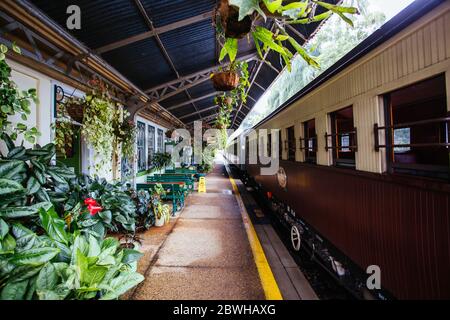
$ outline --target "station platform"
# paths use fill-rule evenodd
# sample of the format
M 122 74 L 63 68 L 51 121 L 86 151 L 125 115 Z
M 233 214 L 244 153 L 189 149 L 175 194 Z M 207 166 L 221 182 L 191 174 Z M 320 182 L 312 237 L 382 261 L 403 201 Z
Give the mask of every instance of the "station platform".
M 162 228 L 153 228 L 140 235 L 142 243 L 140 250 L 145 253 L 138 266 L 139 272 L 144 274 L 146 280 L 126 295 L 124 299 L 146 300 L 282 300 L 318 299 L 316 295 L 281 241 L 269 223 L 260 223 L 253 225 L 251 216 L 254 212 L 255 204 L 241 183 L 228 175 L 230 171 L 222 162 L 217 162 L 212 173 L 207 176 L 207 193 L 194 193 L 189 196 L 185 207 L 178 217 L 173 219 L 170 224 Z

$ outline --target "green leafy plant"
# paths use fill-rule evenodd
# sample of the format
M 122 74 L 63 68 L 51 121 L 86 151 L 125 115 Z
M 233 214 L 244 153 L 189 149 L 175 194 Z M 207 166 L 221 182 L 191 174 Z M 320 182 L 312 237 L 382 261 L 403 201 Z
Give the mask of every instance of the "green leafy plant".
M 136 209 L 137 214 L 136 221 L 136 230 L 142 229 L 146 230 L 153 226 L 155 221 L 155 217 L 152 205 L 152 199 L 151 195 L 148 191 L 144 190 L 140 190 L 139 192 L 132 192 L 132 199 L 134 200 L 137 210 Z
M 81 131 L 83 136 L 86 141 L 94 150 L 98 160 L 94 166 L 97 171 L 101 169 L 104 165 L 108 165 L 112 159 L 113 153 L 113 149 L 114 131 L 113 122 L 116 110 L 115 104 L 111 99 L 106 86 L 98 80 L 93 80 L 89 83 L 94 87 L 79 103 L 85 106 L 84 111 L 82 128 Z
M 165 204 L 163 204 L 162 199 L 162 197 L 166 195 L 166 192 L 161 184 L 157 184 L 150 194 L 151 202 L 154 215 L 156 219 L 161 219 L 162 217 L 167 224 L 170 220 L 170 209 L 169 205 Z
M 39 213 L 39 234 L 19 224 L 12 225 L 9 235 L 15 242 L 14 248 L 5 254 L 0 255 L 0 300 L 18 300 L 27 299 L 52 300 L 75 299 L 80 300 L 99 299 L 106 300 L 115 299 L 142 281 L 144 277 L 136 272 L 136 265 L 142 254 L 138 251 L 131 249 L 122 249 L 118 241 L 114 238 L 100 239 L 88 234 L 83 234 L 79 232 L 72 233 L 68 232 L 65 221 L 60 218 L 53 209 L 45 210 L 41 209 Z
M 28 117 L 31 113 L 31 102 L 38 103 L 38 101 L 36 89 L 32 88 L 26 91 L 20 91 L 15 83 L 11 79 L 11 69 L 5 60 L 9 48 L 5 44 L 0 44 L 0 132 L 6 132 L 10 133 L 11 139 L 16 140 L 20 134 L 23 134 L 24 139 L 28 142 L 32 144 L 36 143 L 36 139 L 40 134 L 36 127 L 29 128 L 21 122 L 14 124 L 8 119 L 15 115 L 19 115 L 23 121 L 27 121 Z M 20 54 L 21 50 L 13 43 L 12 48 L 16 54 Z
M 170 165 L 172 162 L 171 154 L 169 153 L 155 153 L 152 159 L 151 164 L 152 169 L 157 170 L 161 170 Z
M 308 64 L 318 67 L 319 65 L 316 59 L 311 56 L 296 40 L 287 33 L 286 26 L 293 24 L 306 24 L 323 21 L 328 18 L 333 14 L 337 14 L 345 21 L 353 26 L 352 20 L 344 14 L 357 14 L 358 10 L 353 7 L 347 7 L 340 5 L 335 5 L 320 1 L 314 0 L 304 0 L 300 1 L 284 0 L 228 0 L 227 5 L 239 8 L 238 22 L 250 18 L 254 22 L 250 32 L 260 58 L 265 61 L 264 55 L 272 50 L 278 53 L 283 59 L 289 71 L 294 53 L 298 53 Z M 238 46 L 237 39 L 226 38 L 220 56 L 220 61 L 227 55 L 231 62 L 235 60 L 238 50 Z M 269 18 L 274 20 L 274 31 L 268 29 L 257 23 L 260 20 L 266 20 Z M 220 15 L 227 14 L 229 10 L 223 10 L 227 7 L 222 3 L 217 12 L 216 23 L 224 19 L 219 19 Z M 316 14 L 318 6 L 327 10 L 324 13 Z M 287 45 L 288 43 L 294 48 L 295 52 L 292 52 Z M 222 32 L 219 37 L 224 36 Z
M 8 155 L 0 155 L 0 179 L 2 187 L 0 190 L 0 217 L 6 215 L 9 217 L 29 217 L 35 215 L 38 211 L 31 206 L 51 202 L 57 205 L 67 200 L 67 193 L 70 189 L 70 181 L 76 177 L 73 168 L 61 167 L 55 166 L 51 164 L 51 160 L 55 154 L 55 144 L 49 144 L 43 147 L 37 146 L 32 149 L 27 149 L 22 146 L 16 146 L 8 134 L 3 133 L 1 137 L 5 143 L 8 149 Z
M 126 158 L 133 157 L 135 152 L 136 132 L 136 127 L 133 121 L 128 119 L 130 115 L 128 111 L 124 110 L 121 108 L 117 108 L 115 114 L 113 124 L 114 135 L 116 140 L 115 145 L 117 146 L 121 145 L 122 151 L 122 156 Z
M 74 128 L 71 120 L 66 108 L 66 104 L 58 103 L 56 109 L 57 107 L 57 117 L 55 123 L 52 124 L 52 128 L 55 130 L 55 134 L 54 143 L 56 147 L 57 152 L 63 156 L 63 157 L 67 157 L 67 149 L 73 147 Z
M 119 183 L 112 184 L 107 182 L 105 178 L 92 177 L 84 175 L 72 181 L 71 186 L 71 190 L 68 192 L 69 198 L 65 203 L 63 208 L 66 213 L 66 218 L 76 225 L 78 229 L 88 229 L 99 235 L 104 235 L 106 231 L 117 232 L 134 233 L 135 229 L 136 207 L 130 195 L 126 190 L 126 187 Z M 84 201 L 89 198 L 95 199 L 98 203 L 102 210 L 95 215 L 89 215 Z

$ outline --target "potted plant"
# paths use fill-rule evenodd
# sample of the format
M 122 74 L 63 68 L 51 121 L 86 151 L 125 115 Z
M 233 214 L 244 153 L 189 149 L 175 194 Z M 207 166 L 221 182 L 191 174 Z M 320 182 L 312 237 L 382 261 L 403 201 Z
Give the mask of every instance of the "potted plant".
M 66 112 L 70 117 L 72 119 L 77 122 L 81 124 L 83 121 L 85 106 L 83 102 L 83 100 L 73 97 L 69 97 L 64 104 Z
M 230 69 L 228 70 L 224 70 L 217 73 L 214 73 L 212 76 L 213 85 L 216 91 L 224 91 L 224 92 L 233 90 L 234 89 L 239 85 L 239 77 L 238 73 Z
M 224 33 L 227 38 L 231 38 L 240 39 L 244 37 L 250 32 L 252 25 L 252 20 L 250 16 L 247 16 L 243 19 L 239 19 L 239 7 L 230 5 L 228 0 L 221 0 L 217 7 L 214 15 L 216 28 L 222 29 Z
M 156 170 L 161 170 L 168 166 L 172 163 L 172 159 L 170 154 L 168 153 L 155 153 L 152 159 L 152 168 Z
M 161 227 L 170 221 L 170 208 L 167 204 L 163 204 L 161 198 L 167 193 L 162 186 L 163 185 L 157 184 L 151 194 L 151 201 L 154 215 L 155 219 L 155 227 Z

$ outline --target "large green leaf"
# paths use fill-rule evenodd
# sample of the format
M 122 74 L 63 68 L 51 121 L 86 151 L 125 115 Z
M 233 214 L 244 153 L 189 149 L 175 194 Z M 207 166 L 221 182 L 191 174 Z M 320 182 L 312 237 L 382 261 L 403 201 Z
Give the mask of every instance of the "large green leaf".
M 265 18 L 265 14 L 264 13 L 260 7 L 260 0 L 229 0 L 229 4 L 235 6 L 239 7 L 239 21 L 243 20 L 246 16 L 248 16 L 252 14 L 256 11 L 262 16 Z
M 227 38 L 225 43 L 221 51 L 219 61 L 221 61 L 228 55 L 231 62 L 235 61 L 237 55 L 238 49 L 238 39 L 231 38 Z
M 36 290 L 41 291 L 46 291 L 53 290 L 56 286 L 58 282 L 58 275 L 55 268 L 52 263 L 47 263 L 40 271 L 36 280 Z
M 137 273 L 133 273 L 129 272 L 130 273 L 122 273 L 117 277 L 110 281 L 109 286 L 112 290 L 107 292 L 100 300 L 110 300 L 119 298 L 123 294 L 129 290 L 137 285 L 145 279 L 141 274 Z
M 276 43 L 274 39 L 274 34 L 269 30 L 263 27 L 257 26 L 259 27 L 256 27 L 254 32 L 252 33 L 254 37 L 255 38 L 263 43 L 265 47 L 267 47 L 281 54 L 287 54 L 286 49 Z
M 9 234 L 7 234 L 4 238 L 4 239 L 0 241 L 0 254 L 13 253 L 15 248 L 16 248 L 16 242 L 14 238 Z
M 26 281 L 16 282 L 11 282 L 6 285 L 3 289 L 0 295 L 0 299 L 3 300 L 23 300 L 27 292 L 27 289 L 29 281 L 25 280 Z
M 45 248 L 33 248 L 22 252 L 15 255 L 11 258 L 11 263 L 15 264 L 19 266 L 25 265 L 36 266 L 42 265 L 54 258 L 61 251 L 56 248 L 49 248 L 43 247 Z
M 53 207 L 50 210 L 39 209 L 39 214 L 42 226 L 45 230 L 48 236 L 53 240 L 68 245 L 69 241 L 69 237 L 65 229 L 66 225 L 65 221 L 58 216 Z
M 13 219 L 21 218 L 31 216 L 37 214 L 40 208 L 48 208 L 52 204 L 48 202 L 42 202 L 35 205 L 23 207 L 10 207 L 2 209 L 0 209 L 0 217 L 6 218 Z
M 10 197 L 14 195 L 22 194 L 24 195 L 26 194 L 26 190 L 21 184 L 11 180 L 5 179 L 0 179 L 0 199 L 4 199 Z
M 9 232 L 9 227 L 7 223 L 2 219 L 0 217 L 0 241 L 4 239 L 4 238 Z
M 316 68 L 319 68 L 319 63 L 307 53 L 305 49 L 294 39 L 291 37 L 290 36 L 288 40 L 291 44 L 296 50 L 301 57 L 310 65 Z
M 16 175 L 16 174 L 21 173 L 26 171 L 26 166 L 24 162 L 19 160 L 0 160 L 0 178 L 6 179 L 10 179 Z
M 28 194 L 30 194 L 30 195 L 35 193 L 38 192 L 41 187 L 40 183 L 38 181 L 35 177 L 31 176 L 30 177 L 27 182 L 27 186 Z
M 131 263 L 139 261 L 139 259 L 144 255 L 139 251 L 131 249 L 125 249 L 124 248 L 123 253 L 122 263 L 127 264 L 131 264 Z
M 18 159 L 25 155 L 26 151 L 27 150 L 23 147 L 21 146 L 13 149 L 8 153 L 7 158 L 12 159 Z
M 264 3 L 266 7 L 269 11 L 269 12 L 274 13 L 278 11 L 282 5 L 283 0 L 263 0 Z

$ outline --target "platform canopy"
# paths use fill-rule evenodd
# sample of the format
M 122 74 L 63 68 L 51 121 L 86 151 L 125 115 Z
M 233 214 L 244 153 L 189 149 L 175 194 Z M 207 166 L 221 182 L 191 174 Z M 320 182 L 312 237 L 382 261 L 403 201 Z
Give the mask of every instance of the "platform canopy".
M 101 57 L 147 94 L 153 102 L 157 102 L 188 126 L 197 120 L 213 122 L 218 109 L 214 102 L 214 96 L 218 94 L 213 87 L 209 77 L 212 71 L 217 70 L 220 47 L 217 41 L 212 19 L 216 4 L 215 0 L 80 0 L 75 3 L 81 8 L 82 22 L 81 29 L 69 31 L 72 35 Z M 239 41 L 239 53 L 238 60 L 248 60 L 252 84 L 247 102 L 237 107 L 232 115 L 234 128 L 238 126 L 281 71 L 283 66 L 277 53 L 270 52 L 266 58 L 267 63 L 263 63 L 257 53 L 252 41 L 245 38 Z M 68 15 L 65 10 L 75 2 L 69 0 L 30 0 L 31 4 L 65 29 Z M 315 33 L 320 23 L 287 26 L 287 32 L 300 43 L 304 43 Z M 269 19 L 265 23 L 268 28 L 274 22 Z M 325 0 L 330 3 L 338 4 L 339 0 Z

